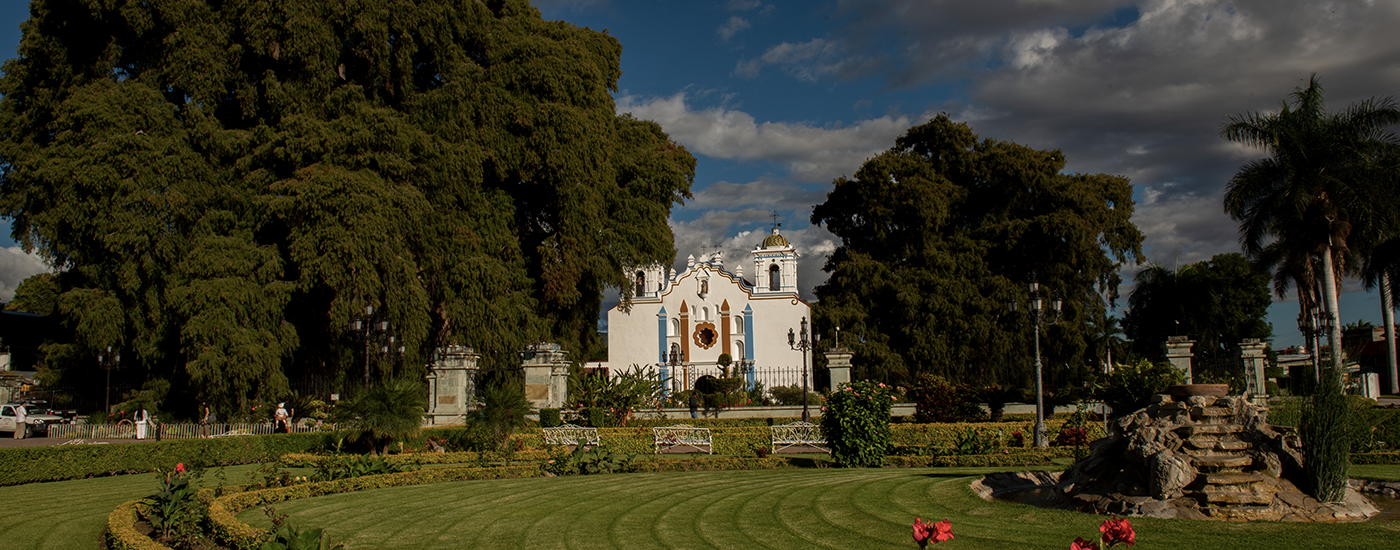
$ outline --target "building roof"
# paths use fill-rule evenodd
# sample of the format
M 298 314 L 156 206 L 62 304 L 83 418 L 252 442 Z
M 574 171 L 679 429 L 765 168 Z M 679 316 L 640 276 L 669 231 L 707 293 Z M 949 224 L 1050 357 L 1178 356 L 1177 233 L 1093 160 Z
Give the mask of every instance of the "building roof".
M 787 239 L 780 234 L 778 228 L 774 228 L 771 235 L 767 236 L 762 243 L 762 248 L 779 247 L 788 247 L 790 244 Z

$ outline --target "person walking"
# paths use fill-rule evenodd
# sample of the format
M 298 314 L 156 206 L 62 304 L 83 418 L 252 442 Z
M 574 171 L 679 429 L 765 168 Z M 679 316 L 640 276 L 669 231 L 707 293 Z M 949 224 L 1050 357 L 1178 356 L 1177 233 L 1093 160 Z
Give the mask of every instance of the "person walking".
M 212 414 L 207 402 L 201 402 L 200 408 L 202 413 L 200 423 L 200 438 L 206 438 L 210 437 L 210 425 L 212 422 Z

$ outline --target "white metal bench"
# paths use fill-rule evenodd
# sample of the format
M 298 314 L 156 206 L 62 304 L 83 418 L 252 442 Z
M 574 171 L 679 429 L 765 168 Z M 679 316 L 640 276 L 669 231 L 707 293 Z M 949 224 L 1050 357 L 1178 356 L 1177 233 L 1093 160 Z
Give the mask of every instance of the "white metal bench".
M 771 426 L 772 452 L 775 454 L 786 451 L 791 452 L 801 452 L 813 449 L 823 452 L 830 452 L 825 438 L 819 425 L 799 421 L 791 424 Z
M 712 445 L 711 432 L 709 428 L 699 428 L 686 425 L 677 425 L 665 427 L 653 427 L 655 454 L 670 453 L 703 452 L 712 455 Z
M 548 445 L 559 445 L 577 447 L 581 446 L 597 448 L 600 444 L 597 427 L 582 427 L 570 424 L 555 427 L 542 428 L 544 443 Z

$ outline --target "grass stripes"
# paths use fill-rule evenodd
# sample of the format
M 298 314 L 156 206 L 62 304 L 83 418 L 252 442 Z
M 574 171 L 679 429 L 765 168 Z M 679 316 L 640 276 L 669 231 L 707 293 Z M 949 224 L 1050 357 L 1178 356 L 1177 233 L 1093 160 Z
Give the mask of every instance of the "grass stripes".
M 979 473 L 1001 469 L 792 469 L 769 471 L 686 472 L 459 482 L 376 490 L 284 502 L 277 507 L 301 526 L 327 528 L 332 538 L 358 548 L 444 549 L 448 548 L 615 549 L 699 549 L 914 548 L 909 525 L 917 514 L 927 520 L 951 519 L 956 538 L 946 549 L 1065 548 L 1077 536 L 1095 536 L 1102 517 L 980 500 L 967 486 Z M 1268 549 L 1311 547 L 1390 548 L 1400 533 L 1400 522 L 1377 522 L 1356 524 L 1228 523 L 1139 518 L 1132 521 L 1139 535 L 1136 550 L 1206 546 Z M 269 525 L 260 510 L 249 510 L 238 516 L 255 526 Z

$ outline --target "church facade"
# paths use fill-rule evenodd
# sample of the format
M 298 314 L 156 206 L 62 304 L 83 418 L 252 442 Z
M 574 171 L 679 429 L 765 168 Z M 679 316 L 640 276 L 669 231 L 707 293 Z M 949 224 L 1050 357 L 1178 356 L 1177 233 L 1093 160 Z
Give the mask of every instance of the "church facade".
M 655 265 L 630 270 L 637 287 L 629 309 L 620 304 L 608 311 L 609 368 L 618 371 L 637 365 L 671 380 L 673 390 L 689 389 L 699 375 L 720 375 L 719 356 L 727 353 L 735 364 L 743 364 L 749 383 L 760 382 L 771 388 L 777 381 L 764 374 L 776 368 L 801 368 L 804 355 L 788 345 L 788 329 L 799 330 L 803 318 L 811 319 L 810 305 L 799 297 L 797 285 L 798 253 L 776 229 L 751 251 L 752 281 L 745 279 L 744 265 L 727 268 L 719 251 L 699 260 L 690 255 L 685 270 L 678 272 Z

